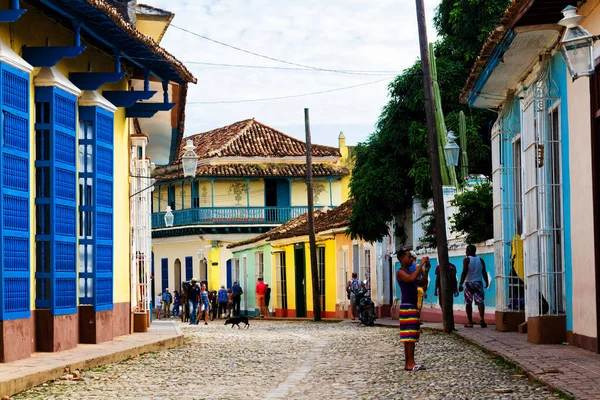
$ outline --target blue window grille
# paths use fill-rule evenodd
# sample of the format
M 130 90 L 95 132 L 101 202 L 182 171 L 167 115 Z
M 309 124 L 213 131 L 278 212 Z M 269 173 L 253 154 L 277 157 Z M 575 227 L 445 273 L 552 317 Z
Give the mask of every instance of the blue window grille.
M 80 304 L 93 305 L 95 311 L 111 310 L 113 306 L 113 163 L 114 154 L 113 149 L 114 118 L 113 114 L 99 107 L 86 106 L 79 108 L 80 127 L 79 132 L 79 242 L 79 298 Z
M 185 264 L 186 278 L 185 276 L 186 281 L 190 281 L 193 277 L 193 257 L 186 257 L 185 260 Z
M 36 140 L 36 196 L 35 200 L 36 210 L 36 308 L 49 308 L 52 315 L 62 315 L 77 313 L 77 178 L 76 97 L 60 89 L 53 87 L 36 87 L 35 94 L 36 118 L 35 122 Z
M 30 317 L 30 237 L 29 228 L 30 222 L 29 195 L 30 175 L 29 160 L 30 154 L 29 137 L 29 90 L 30 84 L 29 75 L 9 66 L 0 63 L 0 78 L 2 95 L 0 101 L 2 136 L 0 148 L 0 173 L 2 177 L 0 196 L 0 212 L 1 218 L 0 231 L 0 320 L 10 320 Z
M 168 287 L 169 280 L 168 279 L 168 258 L 162 258 L 161 261 L 161 266 L 162 286 L 162 292 L 164 292 Z

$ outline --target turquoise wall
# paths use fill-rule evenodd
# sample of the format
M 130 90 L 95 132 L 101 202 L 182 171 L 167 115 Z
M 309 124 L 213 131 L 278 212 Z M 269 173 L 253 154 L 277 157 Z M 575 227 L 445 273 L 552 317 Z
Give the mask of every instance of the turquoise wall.
M 271 248 L 271 244 L 264 244 L 264 245 L 241 251 L 233 252 L 233 258 L 240 258 L 240 284 L 243 289 L 245 277 L 243 276 L 242 265 L 241 261 L 244 255 L 247 257 L 247 289 L 242 297 L 241 308 L 244 308 L 244 296 L 247 300 L 247 309 L 244 313 L 242 309 L 242 314 L 253 316 L 259 316 L 256 300 L 255 286 L 256 284 L 256 263 L 255 252 L 263 252 L 264 277 L 264 282 L 269 283 L 270 288 L 274 288 L 274 282 L 272 274 L 271 262 L 272 264 Z
M 485 302 L 486 307 L 496 308 L 496 289 L 495 280 L 493 279 L 494 273 L 494 253 L 480 254 L 480 256 L 485 264 L 490 282 L 490 287 L 484 290 Z M 437 258 L 431 258 L 430 261 L 432 266 L 429 275 L 430 283 L 427 292 L 427 298 L 423 300 L 425 305 L 430 304 L 434 304 L 439 305 L 438 301 L 438 297 L 434 296 L 435 284 L 435 269 L 438 265 Z M 463 269 L 462 267 L 465 256 L 458 256 L 450 257 L 450 262 L 456 266 L 457 270 L 457 280 L 460 284 L 460 277 Z M 454 298 L 454 305 L 464 305 L 464 292 L 460 292 L 458 297 Z M 396 297 L 400 300 L 400 289 L 398 284 L 396 281 Z M 399 263 L 396 263 L 396 272 L 399 267 Z

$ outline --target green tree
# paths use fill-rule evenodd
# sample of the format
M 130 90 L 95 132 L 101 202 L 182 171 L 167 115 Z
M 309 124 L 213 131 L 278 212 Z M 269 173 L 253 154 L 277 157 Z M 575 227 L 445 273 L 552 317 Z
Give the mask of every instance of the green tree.
M 388 223 L 396 214 L 404 212 L 411 207 L 413 195 L 425 200 L 431 197 L 431 177 L 428 152 L 427 132 L 424 109 L 423 83 L 420 60 L 418 60 L 388 85 L 389 101 L 383 108 L 374 131 L 365 142 L 358 145 L 354 154 L 354 165 L 350 186 L 351 196 L 355 198 L 349 229 L 350 236 L 372 241 L 380 239 L 389 233 Z M 469 145 L 467 149 L 470 172 L 490 175 L 491 163 L 488 134 L 490 121 L 495 117 L 487 111 L 472 110 L 459 102 L 459 95 L 483 42 L 511 0 L 443 0 L 437 10 L 434 21 L 440 39 L 435 45 L 438 78 L 447 129 L 458 130 L 460 110 L 466 115 L 466 134 Z
M 450 227 L 451 231 L 463 234 L 466 234 L 466 241 L 471 244 L 483 242 L 489 239 L 493 238 L 493 204 L 492 185 L 488 182 L 474 186 L 472 190 L 466 190 L 462 193 L 455 196 L 450 204 L 458 208 L 455 213 L 450 219 Z

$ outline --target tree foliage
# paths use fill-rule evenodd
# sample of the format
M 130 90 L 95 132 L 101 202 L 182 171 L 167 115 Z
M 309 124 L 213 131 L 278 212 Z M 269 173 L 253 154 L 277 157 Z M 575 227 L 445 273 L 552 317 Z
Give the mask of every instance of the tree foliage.
M 408 210 L 412 205 L 413 195 L 425 200 L 431 197 L 431 173 L 429 160 L 427 131 L 424 108 L 423 78 L 420 59 L 395 79 L 388 87 L 390 100 L 383 108 L 374 131 L 367 140 L 356 147 L 350 189 L 351 196 L 355 198 L 349 231 L 352 237 L 360 237 L 369 241 L 379 240 L 389 233 L 388 222 L 397 214 Z M 459 95 L 484 40 L 508 5 L 511 0 L 443 0 L 437 10 L 434 21 L 440 39 L 435 46 L 439 82 L 447 128 L 457 130 L 460 110 L 466 114 L 468 149 L 470 173 L 490 174 L 491 166 L 489 143 L 489 124 L 493 117 L 489 112 L 472 110 L 459 102 Z
M 493 238 L 493 204 L 492 185 L 488 182 L 476 186 L 471 190 L 465 190 L 462 194 L 457 194 L 450 204 L 458 208 L 455 213 L 450 219 L 450 229 L 454 232 L 466 234 L 466 241 L 471 244 L 483 242 L 489 239 Z

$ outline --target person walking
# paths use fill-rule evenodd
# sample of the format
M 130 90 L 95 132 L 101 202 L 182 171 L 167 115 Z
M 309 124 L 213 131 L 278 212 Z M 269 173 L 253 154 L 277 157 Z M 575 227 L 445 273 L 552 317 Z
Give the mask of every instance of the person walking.
M 241 296 L 243 293 L 243 291 L 241 287 L 238 283 L 239 282 L 234 282 L 232 289 L 233 311 L 233 315 L 235 316 L 239 316 L 240 314 L 240 310 Z
M 352 272 L 352 279 L 348 281 L 346 288 L 347 294 L 350 301 L 350 305 L 349 309 L 351 313 L 353 321 L 357 315 L 356 305 L 357 307 L 356 300 L 356 294 L 360 289 L 364 289 L 364 284 L 359 280 L 356 272 Z
M 174 299 L 172 313 L 172 318 L 179 317 L 180 313 L 181 297 L 178 290 L 174 290 Z
M 459 287 L 459 291 L 463 291 L 463 282 L 465 283 L 464 292 L 464 301 L 465 301 L 468 323 L 464 325 L 467 329 L 473 327 L 472 313 L 473 309 L 472 304 L 474 299 L 478 307 L 480 318 L 480 326 L 485 329 L 487 325 L 484 319 L 485 312 L 484 297 L 484 293 L 483 288 L 487 289 L 489 285 L 488 277 L 484 262 L 480 257 L 476 256 L 476 246 L 472 245 L 468 245 L 466 249 L 466 257 L 463 261 L 463 270 L 461 275 L 461 279 Z M 485 281 L 485 287 L 483 284 Z
M 208 320 L 210 309 L 209 297 L 208 296 L 209 294 L 206 288 L 206 284 L 202 284 L 201 288 L 200 297 L 201 295 L 202 308 L 205 324 L 206 325 L 208 325 Z M 198 320 L 197 323 L 199 322 Z
M 227 290 L 225 289 L 225 285 L 221 285 L 221 287 L 219 291 L 218 292 L 218 318 L 221 319 L 225 314 L 228 302 Z
M 193 278 L 190 286 L 187 293 L 187 296 L 189 300 L 190 326 L 191 325 L 197 324 L 198 310 L 199 301 L 200 293 L 200 289 L 197 284 L 197 279 Z
M 227 318 L 229 318 L 232 316 L 233 302 L 233 295 L 230 287 L 227 290 Z
M 214 291 L 210 291 L 209 296 L 210 304 L 211 308 L 210 313 L 211 311 L 210 317 L 211 322 L 217 318 L 218 308 L 218 295 L 216 290 L 212 290 Z
M 266 317 L 265 316 L 265 297 L 266 287 L 263 281 L 263 277 L 258 277 L 257 283 L 255 288 L 256 292 L 257 303 L 259 315 L 262 318 Z
M 155 302 L 156 314 L 156 318 L 157 320 L 160 319 L 161 313 L 161 311 L 163 307 L 163 298 L 162 294 L 160 294 L 156 296 Z
M 417 307 L 418 297 L 418 286 L 426 283 L 429 270 L 428 263 L 429 257 L 423 257 L 413 273 L 410 272 L 410 267 L 412 263 L 412 258 L 408 249 L 402 249 L 397 252 L 397 256 L 401 266 L 396 274 L 396 278 L 401 290 L 401 303 L 399 311 L 400 341 L 404 344 L 405 358 L 405 364 L 404 369 L 408 371 L 414 371 L 425 370 L 424 366 L 415 362 L 414 357 L 415 347 L 420 338 L 420 313 Z
M 266 318 L 270 318 L 270 313 L 269 306 L 271 295 L 271 288 L 270 288 L 268 283 L 265 283 L 266 288 L 265 293 L 265 300 Z

